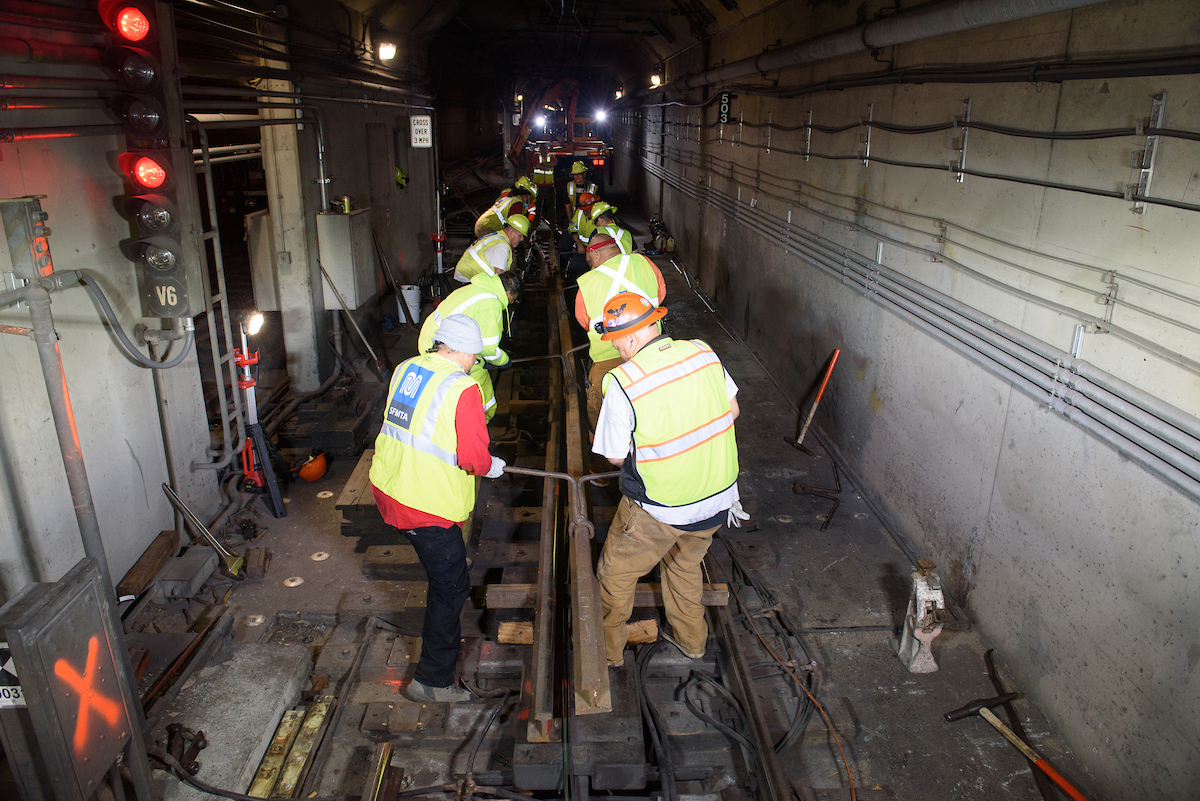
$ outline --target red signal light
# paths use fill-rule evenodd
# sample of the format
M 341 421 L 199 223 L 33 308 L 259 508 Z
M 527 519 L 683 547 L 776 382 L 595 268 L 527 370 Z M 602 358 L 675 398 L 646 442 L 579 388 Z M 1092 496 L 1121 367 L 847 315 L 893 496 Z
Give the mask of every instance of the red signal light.
M 150 33 L 150 24 L 148 18 L 139 8 L 128 6 L 118 12 L 115 19 L 115 31 L 127 40 L 137 42 L 145 38 Z
M 605 165 L 605 158 L 593 158 L 592 163 L 593 167 L 600 167 Z
M 143 155 L 136 158 L 128 170 L 130 177 L 140 185 L 149 189 L 156 189 L 162 187 L 167 181 L 168 175 L 166 169 L 151 157 Z

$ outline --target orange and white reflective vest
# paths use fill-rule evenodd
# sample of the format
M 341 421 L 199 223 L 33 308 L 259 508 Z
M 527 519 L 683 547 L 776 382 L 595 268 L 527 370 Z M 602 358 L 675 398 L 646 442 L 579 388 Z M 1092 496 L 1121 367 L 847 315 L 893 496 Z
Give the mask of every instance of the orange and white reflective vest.
M 670 507 L 683 506 L 701 501 L 725 491 L 737 481 L 739 468 L 732 409 L 727 394 L 724 369 L 715 353 L 701 340 L 673 340 L 665 335 L 646 344 L 632 359 L 604 375 L 604 392 L 619 391 L 611 385 L 615 380 L 633 405 L 635 422 L 631 454 L 627 456 L 621 472 L 620 487 L 624 495 L 639 502 Z

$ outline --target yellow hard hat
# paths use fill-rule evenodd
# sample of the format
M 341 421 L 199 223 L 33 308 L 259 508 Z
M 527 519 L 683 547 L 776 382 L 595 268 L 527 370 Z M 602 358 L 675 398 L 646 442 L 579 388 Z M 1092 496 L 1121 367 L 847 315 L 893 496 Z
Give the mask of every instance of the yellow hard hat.
M 597 220 L 601 215 L 608 214 L 615 217 L 617 209 L 603 201 L 599 201 L 593 207 L 590 216 L 593 221 Z
M 528 236 L 531 226 L 528 217 L 524 215 L 514 215 L 507 218 L 507 225 L 519 231 L 524 236 Z
M 586 173 L 587 169 L 585 165 L 581 161 L 577 161 L 572 164 L 571 171 L 572 175 L 581 174 Z
M 536 191 L 532 183 L 529 178 L 525 176 L 521 176 L 515 183 L 516 186 L 527 188 L 530 193 L 535 193 Z

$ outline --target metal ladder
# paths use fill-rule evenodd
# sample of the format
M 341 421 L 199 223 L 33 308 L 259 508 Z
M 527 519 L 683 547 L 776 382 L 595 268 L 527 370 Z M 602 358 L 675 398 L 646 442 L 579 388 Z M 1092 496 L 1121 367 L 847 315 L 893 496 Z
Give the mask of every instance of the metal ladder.
M 185 118 L 188 125 L 197 130 L 202 160 L 195 165 L 195 173 L 204 177 L 210 229 L 203 232 L 200 251 L 205 309 L 224 442 L 221 448 L 208 447 L 208 454 L 217 461 L 192 463 L 192 470 L 220 470 L 231 464 L 234 458 L 245 447 L 246 439 L 245 421 L 240 392 L 233 391 L 232 411 L 222 374 L 223 367 L 227 373 L 230 387 L 237 387 L 238 373 L 230 346 L 233 341 L 220 237 L 207 131 L 199 121 L 190 115 Z M 216 328 L 218 313 L 224 336 L 224 350 Z M 216 291 L 211 287 L 210 266 L 216 281 Z M 209 244 L 213 253 L 211 265 L 208 254 Z

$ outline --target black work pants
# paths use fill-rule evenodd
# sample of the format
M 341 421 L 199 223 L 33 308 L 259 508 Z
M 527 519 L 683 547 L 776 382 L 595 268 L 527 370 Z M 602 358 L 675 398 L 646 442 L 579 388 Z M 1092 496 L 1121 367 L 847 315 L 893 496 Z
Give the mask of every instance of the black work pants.
M 402 530 L 413 546 L 428 577 L 427 603 L 422 631 L 422 650 L 414 677 L 423 684 L 432 687 L 447 687 L 454 684 L 461 636 L 460 614 L 471 587 L 461 526 L 455 525 L 449 528 L 430 527 Z

